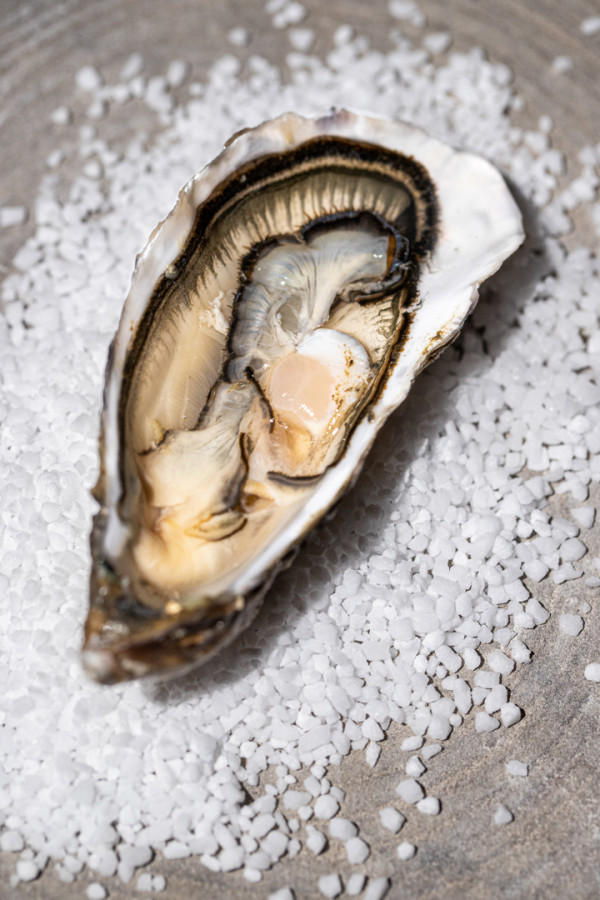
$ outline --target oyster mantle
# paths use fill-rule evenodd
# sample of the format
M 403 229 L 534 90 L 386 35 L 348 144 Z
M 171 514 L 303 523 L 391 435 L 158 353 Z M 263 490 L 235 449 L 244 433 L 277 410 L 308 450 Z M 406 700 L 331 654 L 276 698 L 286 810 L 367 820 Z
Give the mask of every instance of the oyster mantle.
M 312 120 L 289 114 L 237 135 L 216 159 L 184 187 L 171 214 L 155 231 L 139 259 L 108 363 L 100 445 L 101 473 L 95 494 L 100 504 L 91 536 L 93 562 L 83 658 L 87 672 L 99 681 L 112 682 L 157 673 L 179 672 L 204 661 L 250 622 L 274 576 L 300 542 L 355 479 L 380 426 L 405 397 L 416 374 L 454 338 L 476 301 L 478 287 L 523 241 L 520 213 L 499 173 L 484 159 L 454 150 L 411 126 L 338 111 Z

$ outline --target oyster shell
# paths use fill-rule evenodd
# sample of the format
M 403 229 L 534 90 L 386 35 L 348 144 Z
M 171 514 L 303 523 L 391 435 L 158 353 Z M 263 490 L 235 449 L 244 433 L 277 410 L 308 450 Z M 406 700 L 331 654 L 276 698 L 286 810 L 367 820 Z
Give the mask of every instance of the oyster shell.
M 291 113 L 235 136 L 219 157 L 184 187 L 172 212 L 153 234 L 140 257 L 109 358 L 101 436 L 101 474 L 95 495 L 101 507 L 93 523 L 91 593 L 82 659 L 90 676 L 110 683 L 153 673 L 178 672 L 205 660 L 249 623 L 272 579 L 304 537 L 355 479 L 380 426 L 406 395 L 416 374 L 454 338 L 477 299 L 477 288 L 523 241 L 520 213 L 499 173 L 481 158 L 452 149 L 411 126 L 339 111 L 310 120 Z

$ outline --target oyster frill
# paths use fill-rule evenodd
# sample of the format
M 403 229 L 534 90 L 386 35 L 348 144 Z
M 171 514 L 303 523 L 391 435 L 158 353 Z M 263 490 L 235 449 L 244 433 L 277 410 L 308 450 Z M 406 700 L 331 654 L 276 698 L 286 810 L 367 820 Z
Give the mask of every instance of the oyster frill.
M 155 231 L 139 259 L 108 364 L 101 438 L 101 476 L 95 493 L 101 507 L 93 523 L 91 592 L 83 655 L 86 669 L 97 681 L 112 682 L 154 673 L 178 672 L 205 660 L 249 623 L 271 581 L 302 539 L 353 482 L 382 423 L 405 397 L 416 374 L 454 337 L 477 299 L 477 288 L 523 240 L 520 214 L 500 174 L 485 160 L 450 148 L 411 126 L 338 111 L 312 120 L 289 114 L 237 135 L 217 158 L 183 189 L 171 214 Z

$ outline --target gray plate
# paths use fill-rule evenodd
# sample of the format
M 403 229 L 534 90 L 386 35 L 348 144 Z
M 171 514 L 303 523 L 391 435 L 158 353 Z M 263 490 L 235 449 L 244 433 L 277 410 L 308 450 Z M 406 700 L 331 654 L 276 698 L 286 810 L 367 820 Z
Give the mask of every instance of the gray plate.
M 413 861 L 401 864 L 394 854 L 399 838 L 383 837 L 376 810 L 390 803 L 407 755 L 399 751 L 400 729 L 390 731 L 377 766 L 370 770 L 359 753 L 344 760 L 335 780 L 349 794 L 342 813 L 358 822 L 373 852 L 363 870 L 394 878 L 389 898 L 473 898 L 590 898 L 600 896 L 600 793 L 598 786 L 599 690 L 581 677 L 584 666 L 598 656 L 600 624 L 598 610 L 592 609 L 580 638 L 566 638 L 558 629 L 557 615 L 528 637 L 535 659 L 505 679 L 514 700 L 526 710 L 526 718 L 514 728 L 476 736 L 471 716 L 421 778 L 428 791 L 443 800 L 443 815 L 412 817 L 410 837 L 420 849 Z M 122 65 L 133 49 L 142 51 L 149 74 L 162 73 L 173 58 L 191 61 L 195 78 L 201 79 L 214 59 L 232 50 L 225 37 L 232 27 L 242 24 L 254 35 L 241 57 L 260 52 L 280 65 L 289 46 L 284 34 L 268 27 L 262 3 L 255 0 L 168 0 L 62 0 L 0 0 L 0 146 L 2 150 L 0 205 L 33 203 L 48 153 L 58 145 L 56 128 L 49 123 L 50 112 L 62 103 L 72 106 L 79 124 L 85 104 L 74 88 L 74 73 L 90 60 L 115 82 Z M 492 60 L 507 63 L 514 72 L 518 92 L 526 99 L 519 123 L 535 129 L 540 114 L 549 114 L 555 122 L 553 142 L 573 163 L 582 145 L 600 142 L 600 36 L 583 38 L 578 24 L 599 11 L 595 0 L 445 0 L 419 0 L 431 30 L 451 30 L 457 51 L 482 46 Z M 337 870 L 346 878 L 351 871 L 340 843 L 316 859 L 307 851 L 276 866 L 258 886 L 247 883 L 240 873 L 215 876 L 194 859 L 175 862 L 156 861 L 149 869 L 168 876 L 167 898 L 263 898 L 283 884 L 294 886 L 298 900 L 316 897 L 316 877 Z M 305 24 L 317 31 L 316 54 L 329 50 L 334 29 L 348 22 L 384 50 L 390 46 L 385 0 L 304 0 L 310 14 Z M 81 900 L 92 875 L 69 886 L 59 881 L 51 865 L 38 881 L 11 889 L 8 882 L 16 857 L 0 855 L 0 897 L 10 900 Z M 103 124 L 103 133 L 113 145 L 123 145 L 140 129 L 152 131 L 155 119 L 124 109 Z M 562 599 L 574 594 L 593 603 L 592 591 L 576 583 L 557 588 L 543 582 L 534 589 L 550 611 L 558 611 Z M 11 257 L 34 228 L 29 224 L 0 232 L 0 266 L 9 269 Z M 595 240 L 585 212 L 575 215 L 576 229 L 566 242 L 571 246 Z M 101 879 L 113 900 L 141 897 L 133 881 L 127 887 L 116 879 Z M 490 819 L 497 803 L 506 802 L 516 815 L 513 825 L 493 828 Z M 506 779 L 505 762 L 519 758 L 531 763 L 528 779 Z M 575 68 L 569 74 L 551 78 L 549 65 L 557 55 L 572 56 Z M 600 556 L 598 537 L 589 542 L 591 555 Z M 73 155 L 77 144 L 75 126 L 71 126 Z M 589 502 L 600 507 L 598 491 Z M 343 515 L 333 526 L 343 531 Z M 380 465 L 376 451 L 370 465 Z

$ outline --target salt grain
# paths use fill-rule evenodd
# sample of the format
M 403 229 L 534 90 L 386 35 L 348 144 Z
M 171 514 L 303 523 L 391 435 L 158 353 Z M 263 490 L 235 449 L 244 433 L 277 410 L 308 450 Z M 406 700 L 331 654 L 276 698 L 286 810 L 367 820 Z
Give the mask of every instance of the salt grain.
M 370 850 L 369 846 L 364 840 L 359 837 L 353 837 L 345 842 L 345 848 L 348 861 L 354 865 L 359 865 L 366 861 L 370 854 Z
M 594 682 L 600 682 L 600 663 L 591 663 L 586 666 L 584 673 L 584 677 L 588 680 Z
M 68 125 L 72 120 L 72 113 L 69 107 L 65 106 L 60 106 L 53 111 L 50 117 L 53 124 L 60 125 Z
M 396 792 L 401 798 L 405 802 L 409 804 L 415 804 L 424 797 L 424 791 L 421 785 L 413 778 L 409 778 L 404 780 L 397 785 Z
M 500 722 L 495 718 L 484 712 L 477 712 L 475 719 L 475 728 L 478 733 L 488 733 L 500 727 Z
M 399 859 L 403 861 L 407 861 L 415 856 L 417 849 L 415 845 L 407 841 L 403 841 L 397 848 L 396 852 Z
M 438 815 L 441 809 L 441 805 L 439 799 L 434 797 L 427 797 L 417 802 L 417 808 L 419 812 L 428 815 Z
M 551 68 L 554 73 L 559 74 L 565 74 L 573 69 L 573 61 L 571 57 L 564 55 L 554 57 Z
M 311 852 L 315 855 L 319 855 L 325 849 L 327 842 L 325 835 L 317 829 L 309 825 L 307 828 L 307 834 L 306 845 Z
M 166 73 L 166 81 L 170 88 L 175 88 L 180 87 L 185 81 L 189 74 L 190 67 L 188 62 L 180 60 L 175 60 L 169 63 Z
M 496 650 L 489 654 L 487 659 L 487 663 L 493 671 L 500 673 L 502 675 L 509 675 L 513 670 L 516 663 L 502 651 Z
M 75 79 L 77 87 L 83 91 L 90 92 L 94 91 L 103 84 L 103 79 L 98 69 L 91 65 L 86 65 L 79 69 L 76 74 Z
M 286 886 L 279 889 L 273 892 L 268 895 L 268 900 L 295 900 L 295 895 L 292 889 Z
M 336 872 L 331 874 L 322 876 L 318 879 L 318 888 L 320 893 L 327 898 L 336 898 L 342 891 L 342 883 L 340 877 Z
M 318 797 L 314 805 L 314 812 L 316 817 L 320 819 L 330 819 L 338 813 L 339 809 L 339 803 L 331 796 L 326 795 Z
M 358 834 L 358 829 L 355 823 L 343 818 L 336 818 L 331 821 L 329 827 L 330 837 L 344 841 L 347 841 L 354 837 Z
M 403 815 L 393 807 L 387 807 L 379 811 L 380 821 L 384 828 L 395 834 L 400 831 L 406 820 L 405 816 Z
M 366 875 L 356 872 L 351 874 L 346 883 L 346 894 L 349 896 L 357 896 L 362 892 L 366 882 Z
M 438 54 L 446 52 L 449 48 L 452 42 L 452 36 L 446 32 L 432 32 L 423 38 L 423 44 L 431 53 Z
M 236 26 L 228 32 L 227 38 L 230 44 L 235 47 L 240 48 L 246 47 L 250 41 L 250 38 L 247 29 L 241 26 Z
M 499 804 L 494 814 L 493 820 L 495 825 L 501 825 L 510 823 L 515 819 L 512 813 L 504 804 Z
M 566 634 L 572 636 L 576 636 L 580 634 L 584 626 L 584 622 L 581 616 L 573 614 L 566 613 L 560 615 L 559 622 L 560 629 Z
M 519 722 L 522 717 L 523 713 L 519 706 L 514 703 L 510 702 L 503 705 L 500 711 L 500 715 L 503 727 L 509 727 Z
M 40 870 L 37 864 L 32 860 L 21 859 L 17 862 L 16 869 L 16 873 L 19 880 L 25 882 L 29 882 L 34 880 L 40 875 Z
M 22 851 L 25 845 L 22 835 L 18 832 L 13 830 L 5 830 L 0 836 L 0 849 L 5 852 L 18 852 Z
M 368 886 L 364 894 L 364 900 L 383 900 L 390 888 L 391 884 L 390 880 L 386 877 L 380 877 L 370 881 Z
M 587 18 L 582 21 L 580 25 L 580 30 L 583 35 L 588 36 L 593 36 L 600 33 L 600 15 L 596 15 Z
M 89 884 L 86 890 L 86 895 L 89 900 L 104 900 L 108 897 L 108 892 L 105 887 L 101 884 L 97 882 L 92 882 L 94 883 Z
M 389 13 L 395 18 L 401 21 L 406 21 L 417 27 L 424 27 L 426 20 L 424 15 L 414 0 L 389 0 L 388 5 Z
M 28 216 L 27 208 L 23 206 L 5 206 L 0 208 L 0 228 L 6 228 L 13 227 L 24 224 L 27 220 Z

